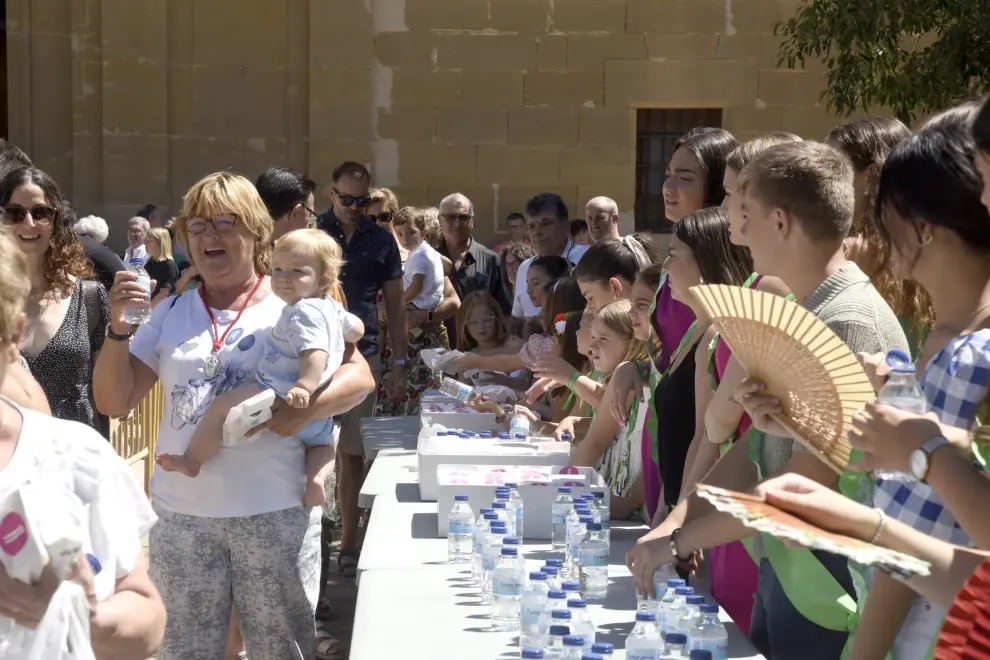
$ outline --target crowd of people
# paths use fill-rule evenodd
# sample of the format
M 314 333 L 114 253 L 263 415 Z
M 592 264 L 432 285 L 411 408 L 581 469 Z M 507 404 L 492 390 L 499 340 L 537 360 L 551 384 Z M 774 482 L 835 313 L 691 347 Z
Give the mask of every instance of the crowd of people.
M 558 440 L 575 443 L 572 464 L 596 467 L 611 488 L 611 516 L 650 525 L 626 558 L 640 592 L 652 592 L 654 571 L 670 563 L 687 576 L 706 564 L 713 596 L 767 658 L 967 658 L 986 621 L 989 531 L 978 503 L 988 491 L 985 433 L 990 365 L 990 104 L 968 103 L 933 118 L 915 132 L 891 117 L 865 117 L 839 125 L 819 142 L 779 132 L 740 142 L 722 128 L 698 127 L 678 140 L 667 170 L 663 199 L 672 230 L 666 255 L 646 234 L 620 235 L 618 205 L 608 197 L 594 197 L 576 221 L 558 194 L 537 194 L 506 220 L 507 239 L 492 251 L 476 240 L 472 200 L 454 192 L 433 208 L 402 206 L 394 191 L 373 188 L 369 169 L 348 160 L 333 171 L 328 210 L 316 212 L 317 184 L 299 171 L 274 166 L 252 181 L 227 171 L 206 176 L 189 189 L 174 219 L 151 205 L 127 222 L 127 251 L 118 256 L 106 247 L 107 224 L 93 215 L 79 219 L 55 182 L 13 145 L 0 146 L 0 341 L 0 494 L 39 479 L 70 488 L 92 507 L 88 540 L 105 569 L 95 576 L 81 561 L 75 577 L 89 588 L 96 657 L 181 659 L 341 657 L 321 592 L 331 568 L 332 519 L 322 514 L 323 488 L 335 460 L 340 531 L 337 571 L 354 577 L 360 553 L 358 496 L 365 469 L 359 420 L 376 415 L 416 415 L 420 394 L 441 381 L 419 356 L 424 348 L 456 348 L 462 353 L 445 370 L 462 381 L 510 387 L 522 404 L 475 403 L 503 422 L 520 413 L 554 424 Z M 690 290 L 700 283 L 749 287 L 792 299 L 823 321 L 855 352 L 878 390 L 886 380 L 885 354 L 897 348 L 913 355 L 930 412 L 919 415 L 876 404 L 856 414 L 850 442 L 860 453 L 840 476 L 773 420 L 781 405 L 746 375 Z M 929 560 L 932 575 L 903 581 L 864 569 L 833 554 L 793 548 L 716 511 L 693 493 L 698 483 L 752 491 L 824 528 Z M 149 505 L 108 443 L 109 419 L 127 417 L 158 382 L 166 394 Z M 16 584 L 0 569 L 0 615 L 35 626 L 53 592 L 51 575 L 37 585 Z M 227 442 L 221 427 L 228 410 L 266 388 L 277 392 L 271 419 L 250 431 L 250 441 Z M 133 326 L 127 310 L 151 300 L 151 320 Z M 130 266 L 137 261 L 152 277 L 150 293 Z

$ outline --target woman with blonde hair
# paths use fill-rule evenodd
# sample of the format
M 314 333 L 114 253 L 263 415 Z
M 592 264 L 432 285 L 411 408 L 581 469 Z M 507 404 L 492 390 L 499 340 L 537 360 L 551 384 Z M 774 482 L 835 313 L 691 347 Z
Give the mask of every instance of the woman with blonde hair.
M 145 245 L 148 253 L 148 260 L 144 266 L 150 277 L 156 284 L 152 294 L 152 300 L 159 300 L 159 294 L 163 292 L 165 296 L 174 292 L 179 278 L 179 270 L 174 260 L 172 252 L 172 242 L 168 230 L 162 227 L 152 227 L 148 232 Z
M 159 521 L 149 536 L 151 574 L 170 612 L 159 660 L 224 657 L 232 608 L 235 603 L 248 657 L 294 660 L 313 658 L 316 648 L 314 616 L 320 571 L 320 508 L 303 507 L 305 446 L 296 437 L 309 422 L 341 414 L 359 404 L 375 385 L 365 360 L 350 347 L 332 381 L 304 409 L 276 404 L 271 420 L 258 427 L 252 442 L 224 448 L 194 480 L 175 472 L 154 471 L 150 492 Z M 110 328 L 96 367 L 96 400 L 101 410 L 112 415 L 126 414 L 161 380 L 165 395 L 165 411 L 159 431 L 158 451 L 181 455 L 214 398 L 256 378 L 267 334 L 279 318 L 284 302 L 274 294 L 267 273 L 271 261 L 273 221 L 253 185 L 242 176 L 222 171 L 199 180 L 184 196 L 182 214 L 175 224 L 178 237 L 185 241 L 203 284 L 156 307 L 149 321 L 135 330 L 122 318 L 130 304 L 149 300 L 133 272 L 119 272 L 110 294 Z

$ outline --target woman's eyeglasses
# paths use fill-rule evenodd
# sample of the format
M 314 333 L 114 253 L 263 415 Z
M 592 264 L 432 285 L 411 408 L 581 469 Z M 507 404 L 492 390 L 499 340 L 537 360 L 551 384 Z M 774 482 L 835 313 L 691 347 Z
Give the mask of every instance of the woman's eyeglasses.
M 475 328 L 475 329 L 484 327 L 494 325 L 497 317 L 491 316 L 485 318 L 468 321 L 464 324 L 469 328 Z
M 55 209 L 46 205 L 37 205 L 27 208 L 17 205 L 11 205 L 3 208 L 3 220 L 8 223 L 17 224 L 24 222 L 29 214 L 35 223 L 45 225 L 51 224 L 55 214 Z
M 205 232 L 209 224 L 212 224 L 215 230 L 220 233 L 225 233 L 234 229 L 237 223 L 237 216 L 231 215 L 222 215 L 212 219 L 198 218 L 190 218 L 186 219 L 185 223 L 187 231 L 191 234 L 201 234 Z
M 392 223 L 394 215 L 392 212 L 383 212 L 376 215 L 369 216 L 374 220 L 379 223 L 388 224 Z

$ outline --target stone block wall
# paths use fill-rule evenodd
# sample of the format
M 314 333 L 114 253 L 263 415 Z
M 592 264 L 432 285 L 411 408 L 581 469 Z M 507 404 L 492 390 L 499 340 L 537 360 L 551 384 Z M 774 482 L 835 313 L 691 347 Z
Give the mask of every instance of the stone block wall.
M 771 33 L 773 21 L 790 16 L 800 0 L 7 0 L 10 137 L 51 173 L 82 212 L 105 214 L 119 243 L 124 222 L 142 203 L 158 203 L 178 212 L 184 191 L 201 175 L 227 167 L 253 178 L 267 165 L 282 164 L 308 171 L 322 186 L 316 205 L 323 209 L 332 168 L 346 158 L 369 163 L 377 185 L 394 187 L 404 204 L 435 203 L 447 193 L 460 190 L 475 201 L 479 237 L 490 240 L 508 212 L 520 209 L 527 196 L 546 190 L 560 192 L 577 218 L 588 198 L 601 193 L 616 198 L 630 226 L 634 201 L 636 108 L 720 108 L 724 126 L 743 139 L 770 130 L 788 130 L 819 140 L 836 121 L 818 101 L 825 76 L 820 66 L 794 72 L 776 68 L 778 40 Z

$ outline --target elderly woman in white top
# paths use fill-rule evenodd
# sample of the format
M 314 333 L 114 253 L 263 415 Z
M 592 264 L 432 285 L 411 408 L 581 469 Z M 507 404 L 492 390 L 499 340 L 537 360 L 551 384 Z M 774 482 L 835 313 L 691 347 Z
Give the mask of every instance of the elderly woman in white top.
M 231 608 L 235 604 L 248 656 L 268 660 L 309 660 L 315 654 L 315 613 L 320 565 L 320 509 L 302 506 L 305 482 L 304 445 L 294 437 L 309 421 L 339 415 L 360 402 L 375 386 L 369 368 L 361 356 L 350 349 L 331 383 L 304 410 L 282 405 L 254 441 L 225 448 L 193 480 L 175 472 L 155 471 L 151 484 L 152 499 L 160 521 L 150 535 L 150 572 L 164 599 L 169 614 L 164 641 L 157 660 L 213 660 L 224 656 Z M 211 402 L 219 395 L 254 379 L 265 341 L 284 304 L 272 291 L 267 272 L 271 255 L 272 219 L 252 184 L 241 176 L 223 172 L 205 177 L 187 192 L 176 230 L 188 242 L 191 258 L 203 281 L 202 286 L 162 302 L 136 332 L 122 319 L 125 307 L 148 297 L 131 272 L 118 273 L 111 294 L 111 327 L 96 369 L 96 401 L 101 410 L 116 416 L 128 412 L 161 380 L 166 395 L 158 445 L 161 452 L 182 454 Z

